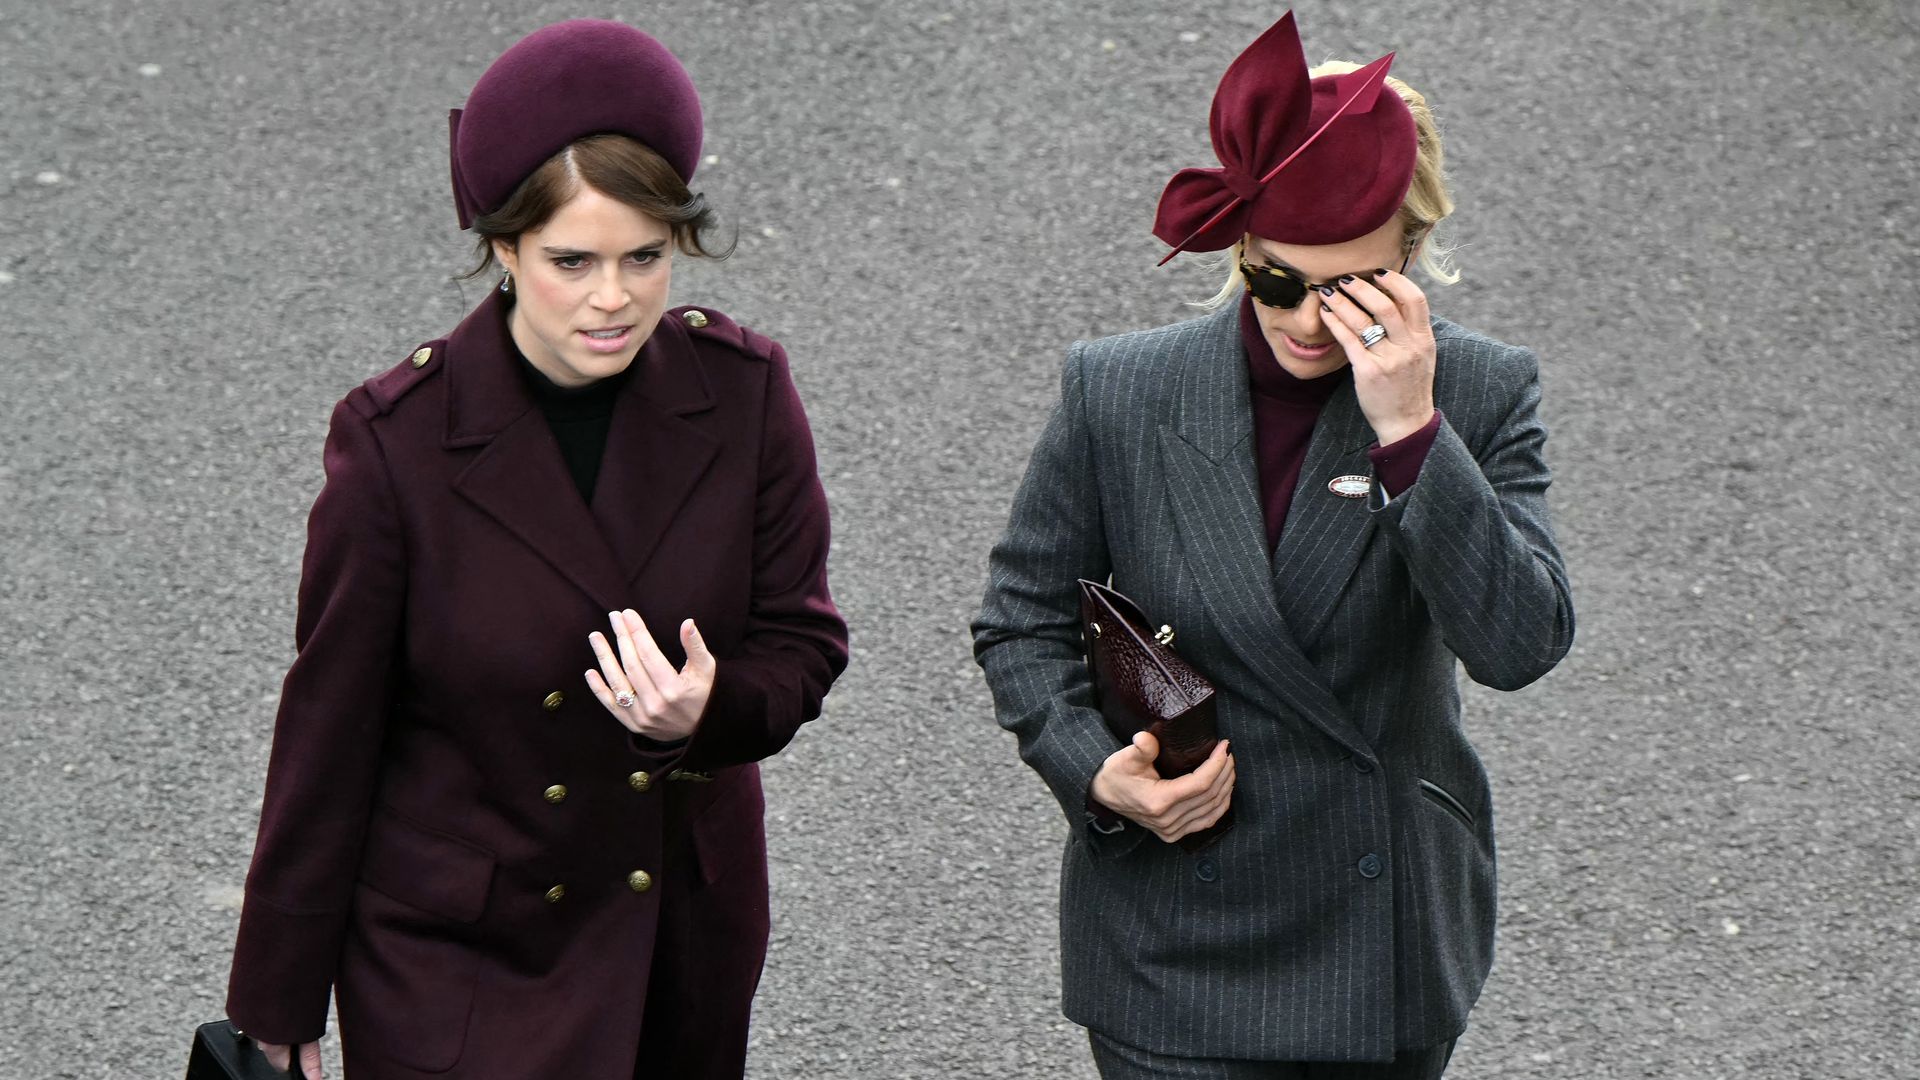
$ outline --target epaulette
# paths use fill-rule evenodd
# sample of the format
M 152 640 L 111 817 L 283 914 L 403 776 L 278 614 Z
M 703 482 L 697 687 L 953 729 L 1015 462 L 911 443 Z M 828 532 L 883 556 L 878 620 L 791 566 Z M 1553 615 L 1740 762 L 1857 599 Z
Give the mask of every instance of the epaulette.
M 747 356 L 765 360 L 770 356 L 774 347 L 772 340 L 742 326 L 723 313 L 711 308 L 692 306 L 670 309 L 667 316 L 678 319 L 692 337 L 721 343 Z
M 398 400 L 442 367 L 445 338 L 424 343 L 393 368 L 367 381 L 364 385 L 380 415 L 390 411 Z

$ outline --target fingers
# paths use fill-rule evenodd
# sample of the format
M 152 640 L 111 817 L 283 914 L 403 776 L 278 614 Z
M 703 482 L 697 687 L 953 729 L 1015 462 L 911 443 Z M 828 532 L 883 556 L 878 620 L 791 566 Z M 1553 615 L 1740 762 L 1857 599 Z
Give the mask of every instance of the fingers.
M 1223 742 L 1200 768 L 1187 775 L 1155 783 L 1140 804 L 1140 812 L 1134 819 L 1170 842 L 1217 819 L 1230 799 L 1236 778 L 1235 765 Z
M 677 673 L 658 647 L 640 615 L 631 608 L 621 613 L 625 617 L 630 639 L 635 646 L 642 672 L 657 690 L 664 692 L 675 684 Z
M 1368 349 L 1360 340 L 1359 335 L 1368 326 L 1379 320 L 1389 335 L 1375 346 L 1394 340 L 1394 327 L 1374 317 L 1373 313 L 1362 307 L 1350 297 L 1335 289 L 1330 294 L 1322 289 L 1321 298 L 1323 320 L 1327 327 L 1342 344 L 1351 360 L 1358 362 L 1358 357 Z M 1400 325 L 1400 332 L 1404 340 L 1405 328 L 1395 315 L 1395 322 Z M 1342 286 L 1343 290 L 1354 286 Z
M 316 1042 L 301 1044 L 297 1047 L 298 1071 L 303 1080 L 322 1080 L 322 1060 L 319 1046 Z M 282 1072 L 290 1072 L 293 1067 L 296 1048 L 288 1045 L 255 1041 L 257 1046 L 272 1068 Z
M 1391 270 L 1382 270 L 1376 274 L 1375 286 L 1392 299 L 1397 306 L 1410 330 L 1417 334 L 1431 334 L 1430 312 L 1427 298 L 1415 282 L 1402 273 Z
M 638 616 L 629 611 L 609 612 L 609 619 L 615 630 L 622 670 L 639 700 L 640 707 L 649 715 L 658 715 L 664 707 L 656 683 L 642 658 L 642 648 L 657 650 Z
M 1167 821 L 1157 831 L 1165 841 L 1172 842 L 1213 825 L 1223 816 L 1230 805 L 1233 792 L 1233 774 L 1230 769 L 1223 776 L 1223 782 L 1204 791 L 1200 796 L 1177 805 Z
M 1222 817 L 1230 805 L 1231 792 L 1209 797 L 1205 802 L 1196 804 L 1171 822 L 1153 830 L 1161 839 L 1169 843 L 1175 842 L 1188 835 L 1211 826 Z
M 1159 755 L 1159 744 L 1156 736 L 1147 730 L 1141 730 L 1134 735 L 1131 744 L 1145 759 L 1149 763 L 1153 762 Z
M 590 690 L 605 708 L 624 726 L 637 733 L 642 733 L 638 723 L 634 720 L 630 707 L 620 706 L 613 690 L 608 687 L 600 672 L 590 668 L 584 675 Z
M 1387 332 L 1389 338 L 1405 344 L 1408 340 L 1408 325 L 1394 297 L 1388 294 L 1363 278 L 1349 276 L 1342 279 L 1333 299 L 1346 299 L 1365 319 L 1356 330 L 1374 322 L 1380 323 Z
M 589 642 L 599 664 L 603 682 L 611 691 L 607 703 L 610 708 L 622 708 L 613 701 L 618 694 L 634 694 L 634 688 L 621 660 L 615 656 L 605 636 L 597 631 L 589 634 Z
M 1170 779 L 1168 791 L 1178 801 L 1184 802 L 1199 797 L 1202 793 L 1212 789 L 1220 782 L 1222 774 L 1231 770 L 1232 760 L 1229 746 L 1226 740 L 1221 740 L 1201 765 L 1186 775 Z
M 693 619 L 688 618 L 681 624 L 680 633 L 682 646 L 688 660 L 682 674 L 689 674 L 702 679 L 710 684 L 716 668 L 716 661 Z

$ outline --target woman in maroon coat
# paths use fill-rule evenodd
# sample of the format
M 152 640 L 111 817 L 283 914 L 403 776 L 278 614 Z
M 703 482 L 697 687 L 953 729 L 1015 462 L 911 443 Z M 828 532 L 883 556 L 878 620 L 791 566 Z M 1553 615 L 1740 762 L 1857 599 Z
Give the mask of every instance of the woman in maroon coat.
M 229 1015 L 279 1064 L 291 1058 L 316 1079 L 329 990 L 336 993 L 349 1079 L 720 1077 L 743 1073 L 747 1021 L 770 930 L 759 760 L 786 745 L 847 662 L 845 628 L 827 593 L 828 520 L 808 427 L 780 346 L 705 308 L 666 308 L 673 258 L 704 253 L 712 212 L 688 187 L 702 142 L 698 99 L 680 64 L 653 38 L 618 23 L 575 21 L 539 30 L 500 57 L 453 118 L 453 183 L 462 226 L 473 228 L 502 282 L 455 330 L 349 394 L 334 411 L 303 569 L 295 662 L 285 683 L 229 991 Z

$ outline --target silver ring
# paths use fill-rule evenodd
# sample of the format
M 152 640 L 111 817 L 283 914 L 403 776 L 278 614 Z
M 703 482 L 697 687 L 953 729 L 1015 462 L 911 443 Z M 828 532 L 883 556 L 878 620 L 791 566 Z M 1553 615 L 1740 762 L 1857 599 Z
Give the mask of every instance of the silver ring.
M 1387 337 L 1387 330 L 1380 323 L 1373 323 L 1363 328 L 1359 336 L 1364 348 L 1370 348 Z
M 622 690 L 615 694 L 616 704 L 622 708 L 628 708 L 633 706 L 637 699 L 631 690 Z

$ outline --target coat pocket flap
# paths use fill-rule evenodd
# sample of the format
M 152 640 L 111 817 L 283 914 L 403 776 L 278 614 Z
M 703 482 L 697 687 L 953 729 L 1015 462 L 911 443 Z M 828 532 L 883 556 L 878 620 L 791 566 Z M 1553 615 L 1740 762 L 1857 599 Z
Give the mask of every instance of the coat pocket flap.
M 460 838 L 422 826 L 389 812 L 377 812 L 370 822 L 360 874 L 361 882 L 401 902 L 466 924 L 476 921 L 485 909 L 496 859 L 492 853 Z
M 764 796 L 756 783 L 742 782 L 737 774 L 726 778 L 731 782 L 690 824 L 693 847 L 703 883 L 711 887 L 735 865 L 742 862 L 765 862 L 764 823 Z

